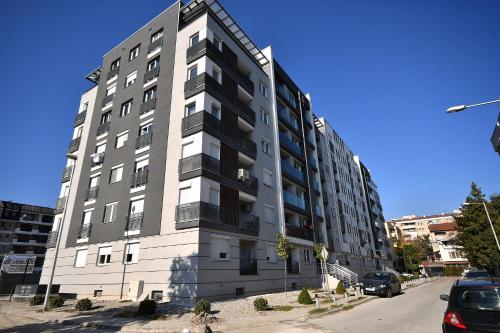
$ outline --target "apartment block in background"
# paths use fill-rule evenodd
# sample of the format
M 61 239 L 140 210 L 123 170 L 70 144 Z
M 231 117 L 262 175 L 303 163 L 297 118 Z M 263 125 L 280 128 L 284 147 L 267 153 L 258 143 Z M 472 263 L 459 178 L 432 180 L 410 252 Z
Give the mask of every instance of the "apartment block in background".
M 410 241 L 416 239 L 417 237 L 430 236 L 430 232 L 429 227 L 430 224 L 447 223 L 454 223 L 454 219 L 452 213 L 446 214 L 443 213 L 438 215 L 420 216 L 412 215 L 404 216 L 398 219 L 393 219 L 389 220 L 389 222 L 399 228 L 403 237 L 404 241 Z
M 34 263 L 28 261 L 28 266 L 34 264 L 33 273 L 29 273 L 24 276 L 24 271 L 22 266 L 17 273 L 0 272 L 0 294 L 10 294 L 13 288 L 24 281 L 25 284 L 38 284 L 43 265 L 46 252 L 46 244 L 54 219 L 54 209 L 45 207 L 16 203 L 8 201 L 0 201 L 0 263 L 4 261 L 6 255 L 15 255 L 21 257 L 26 256 L 30 258 L 34 258 Z

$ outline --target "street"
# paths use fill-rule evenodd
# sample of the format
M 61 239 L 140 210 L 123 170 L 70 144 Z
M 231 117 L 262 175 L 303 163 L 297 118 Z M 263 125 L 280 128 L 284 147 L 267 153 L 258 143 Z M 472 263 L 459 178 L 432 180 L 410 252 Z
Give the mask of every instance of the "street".
M 456 279 L 447 278 L 418 287 L 409 289 L 401 295 L 388 299 L 382 298 L 372 301 L 350 310 L 308 321 L 312 327 L 330 332 L 354 333 L 363 332 L 380 332 L 389 333 L 393 332 L 416 333 L 428 333 L 441 332 L 441 324 L 447 304 L 439 299 L 439 294 L 448 294 L 452 284 Z

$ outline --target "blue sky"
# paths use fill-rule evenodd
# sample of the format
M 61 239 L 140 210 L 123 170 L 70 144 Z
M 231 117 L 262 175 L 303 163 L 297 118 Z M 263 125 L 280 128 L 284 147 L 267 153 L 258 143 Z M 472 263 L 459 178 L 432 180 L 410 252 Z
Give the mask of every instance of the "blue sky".
M 355 154 L 359 154 L 372 172 L 378 186 L 387 219 L 409 214 L 433 214 L 452 210 L 465 199 L 471 181 L 477 182 L 487 194 L 500 192 L 500 158 L 493 150 L 489 140 L 499 112 L 495 105 L 452 115 L 445 114 L 443 110 L 452 105 L 497 99 L 500 95 L 500 19 L 500 0 L 461 0 L 375 1 L 369 0 L 331 1 L 255 0 L 249 1 L 221 0 L 225 7 L 260 47 L 272 44 L 280 62 L 303 90 L 312 93 L 314 113 L 326 116 Z M 0 83 L 0 172 L 1 176 L 0 199 L 44 205 L 54 205 L 59 191 L 64 159 L 81 93 L 91 86 L 83 77 L 101 63 L 102 55 L 172 3 L 168 1 L 104 1 L 100 0 L 70 1 L 19 0 L 0 2 L 0 61 L 4 78 Z

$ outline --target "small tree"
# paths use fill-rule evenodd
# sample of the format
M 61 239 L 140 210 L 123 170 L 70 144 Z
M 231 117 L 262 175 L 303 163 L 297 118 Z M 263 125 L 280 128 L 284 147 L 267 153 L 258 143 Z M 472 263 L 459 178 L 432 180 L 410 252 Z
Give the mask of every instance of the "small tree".
M 92 309 L 92 302 L 90 299 L 86 298 L 76 301 L 78 302 L 75 305 L 75 309 L 78 311 L 88 311 Z
M 313 302 L 311 297 L 309 293 L 305 287 L 299 294 L 298 297 L 298 303 L 306 305 L 312 304 Z
M 203 298 L 199 300 L 195 304 L 193 312 L 197 315 L 204 314 L 209 314 L 211 310 L 211 304 L 207 299 L 203 299 Z
M 285 265 L 285 298 L 287 295 L 287 260 L 290 255 L 290 253 L 292 249 L 292 247 L 287 238 L 281 234 L 278 234 L 275 249 L 278 256 L 284 259 Z
M 326 260 L 327 259 L 324 255 L 323 250 L 325 247 L 323 243 L 315 243 L 314 247 L 315 257 L 320 261 L 321 267 L 321 271 L 322 279 L 324 286 L 323 286 L 325 294 L 325 298 L 328 298 L 329 292 L 328 279 L 327 275 Z
M 255 299 L 253 304 L 256 311 L 264 311 L 268 309 L 269 307 L 267 299 L 266 299 L 262 297 L 259 297 Z
M 339 281 L 339 283 L 337 285 L 336 290 L 336 294 L 345 294 L 346 292 L 346 291 L 343 281 Z

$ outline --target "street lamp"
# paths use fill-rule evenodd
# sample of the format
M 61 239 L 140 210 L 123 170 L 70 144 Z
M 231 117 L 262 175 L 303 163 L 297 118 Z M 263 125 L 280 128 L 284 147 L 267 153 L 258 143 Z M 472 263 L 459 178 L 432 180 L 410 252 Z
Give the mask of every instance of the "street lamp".
M 497 246 L 497 247 L 500 252 L 500 244 L 495 231 L 494 226 L 491 219 L 485 202 L 484 201 L 480 203 L 466 202 L 462 204 L 466 206 L 469 205 L 475 205 L 473 204 L 479 205 L 483 205 L 485 211 L 493 233 Z
M 500 102 L 500 98 L 499 100 L 495 100 L 481 103 L 468 105 L 459 105 L 448 108 L 446 112 L 449 113 L 454 113 L 462 111 L 468 108 L 480 106 Z
M 77 156 L 70 154 L 66 154 L 66 157 L 71 160 L 74 161 L 70 176 L 67 197 L 64 207 L 62 219 L 60 225 L 58 225 L 57 236 L 54 258 L 50 276 L 46 292 L 43 306 L 43 310 L 47 310 L 48 302 L 49 298 L 54 276 L 56 264 L 58 256 L 61 235 L 65 219 L 66 214 L 67 206 L 69 199 L 73 177 L 74 171 L 76 164 Z

